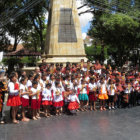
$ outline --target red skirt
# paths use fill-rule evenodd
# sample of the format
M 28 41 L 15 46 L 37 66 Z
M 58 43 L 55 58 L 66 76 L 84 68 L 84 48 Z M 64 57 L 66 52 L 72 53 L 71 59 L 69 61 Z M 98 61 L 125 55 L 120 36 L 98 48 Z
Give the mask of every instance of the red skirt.
M 16 95 L 9 95 L 8 97 L 7 106 L 20 106 L 21 104 L 21 100 L 19 95 L 15 96 Z
M 63 101 L 59 101 L 61 102 L 54 102 L 53 105 L 55 107 L 62 107 L 64 105 Z
M 36 99 L 32 99 L 31 102 L 31 108 L 34 109 L 40 109 L 40 101 Z
M 28 107 L 29 105 L 29 99 L 24 99 L 26 98 L 21 97 L 22 107 Z
M 42 101 L 42 105 L 52 105 L 52 101 L 44 100 L 46 101 Z
M 38 105 L 40 109 L 42 98 L 42 94 L 40 94 L 39 96 Z
M 75 101 L 76 102 L 70 102 L 68 106 L 68 109 L 71 110 L 75 110 L 79 108 L 79 104 Z
M 41 103 L 42 99 L 42 91 L 39 96 L 39 100 Z
M 97 101 L 97 98 L 95 94 L 94 93 L 90 93 L 89 96 L 89 101 Z

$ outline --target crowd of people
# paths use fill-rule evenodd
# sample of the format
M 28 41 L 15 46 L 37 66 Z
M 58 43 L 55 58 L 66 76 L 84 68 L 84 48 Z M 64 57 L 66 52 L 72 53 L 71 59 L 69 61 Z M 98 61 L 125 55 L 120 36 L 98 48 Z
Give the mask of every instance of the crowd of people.
M 117 67 L 113 68 L 109 65 L 105 66 L 100 64 L 98 59 L 94 65 L 89 61 L 85 62 L 82 59 L 81 62 L 72 64 L 68 62 L 65 67 L 63 64 L 48 64 L 44 62 L 27 76 L 26 72 L 24 70 L 19 76 L 18 72 L 11 72 L 11 74 L 6 76 L 7 82 L 0 80 L 0 122 L 4 123 L 3 115 L 2 114 L 3 110 L 4 94 L 8 92 L 8 97 L 6 105 L 11 107 L 10 111 L 12 120 L 13 123 L 17 124 L 19 123 L 18 116 L 21 116 L 21 121 L 28 121 L 31 119 L 36 120 L 40 119 L 43 114 L 45 118 L 46 117 L 50 117 L 53 115 L 59 116 L 63 113 L 70 115 L 76 115 L 80 111 L 88 111 L 86 110 L 95 111 L 99 110 L 102 111 L 106 111 L 106 109 L 113 110 L 119 108 L 123 108 L 136 106 L 140 104 L 140 73 L 137 68 L 132 67 L 129 70 L 125 68 L 118 69 Z

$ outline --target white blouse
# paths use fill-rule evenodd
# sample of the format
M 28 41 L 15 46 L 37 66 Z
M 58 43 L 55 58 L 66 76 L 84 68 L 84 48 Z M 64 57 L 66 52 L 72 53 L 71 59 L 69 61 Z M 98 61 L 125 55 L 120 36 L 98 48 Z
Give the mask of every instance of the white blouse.
M 52 101 L 52 94 L 51 89 L 44 88 L 42 94 L 43 98 L 42 99 L 42 101 L 48 100 L 46 101 Z
M 93 83 L 89 83 L 89 88 L 92 92 L 94 88 L 97 88 L 97 84 L 95 83 L 91 84 Z
M 20 84 L 20 91 L 21 89 L 23 93 L 27 91 L 27 86 L 22 84 Z M 29 99 L 29 95 L 27 94 L 25 94 L 21 96 L 24 97 L 22 98 Z
M 77 96 L 78 95 L 73 94 L 69 95 L 69 96 L 68 100 L 69 98 L 70 102 L 73 102 L 77 101 L 79 104 L 80 102 L 78 98 Z
M 116 92 L 116 86 L 113 84 L 113 88 L 111 87 L 111 85 L 108 85 L 107 90 L 108 90 L 108 95 L 112 95 L 113 96 L 115 95 L 115 92 Z M 112 88 L 112 89 L 111 89 Z
M 80 94 L 87 94 L 87 87 L 85 87 L 82 89 L 82 85 L 79 85 L 78 87 L 80 91 Z M 84 85 L 86 86 L 86 84 Z
M 54 102 L 58 102 L 63 101 L 62 89 L 60 88 L 53 87 L 53 98 L 54 96 L 53 100 Z M 61 95 L 56 95 L 56 92 L 59 92 L 60 94 Z
M 13 82 L 9 82 L 8 86 L 9 94 L 10 95 L 16 95 L 16 97 L 19 93 L 19 90 L 15 90 L 15 86 Z
M 37 92 L 38 90 L 32 87 L 31 90 L 31 91 L 33 94 Z M 37 99 L 37 95 L 33 95 L 35 96 L 32 96 L 32 99 Z
M 31 80 L 28 80 L 27 83 L 27 87 L 29 87 L 27 88 L 32 87 L 32 83 Z

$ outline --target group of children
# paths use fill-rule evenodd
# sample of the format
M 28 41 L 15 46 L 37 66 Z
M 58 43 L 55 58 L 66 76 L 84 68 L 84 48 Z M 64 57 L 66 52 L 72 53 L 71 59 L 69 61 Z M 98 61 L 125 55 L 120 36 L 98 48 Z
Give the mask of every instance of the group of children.
M 19 78 L 17 72 L 12 72 L 9 77 L 8 90 L 9 95 L 7 102 L 7 106 L 11 106 L 11 110 L 12 120 L 15 124 L 19 123 L 17 116 L 20 105 L 21 108 L 22 121 L 29 121 L 29 118 L 27 118 L 27 111 L 31 116 L 34 121 L 35 120 L 40 119 L 40 114 L 44 114 L 45 117 L 49 117 L 52 115 L 60 115 L 64 113 L 72 115 L 76 114 L 78 111 L 97 110 L 97 105 L 99 100 L 99 107 L 101 111 L 106 110 L 108 107 L 109 110 L 118 108 L 135 106 L 139 104 L 140 96 L 140 74 L 135 68 L 127 72 L 119 72 L 116 67 L 113 71 L 110 65 L 106 67 L 100 65 L 98 61 L 93 66 L 89 61 L 85 64 L 82 60 L 80 64 L 73 64 L 67 63 L 66 68 L 61 64 L 48 64 L 44 63 L 39 67 L 36 68 L 35 71 L 30 73 L 28 77 L 26 76 L 26 72 L 22 72 Z

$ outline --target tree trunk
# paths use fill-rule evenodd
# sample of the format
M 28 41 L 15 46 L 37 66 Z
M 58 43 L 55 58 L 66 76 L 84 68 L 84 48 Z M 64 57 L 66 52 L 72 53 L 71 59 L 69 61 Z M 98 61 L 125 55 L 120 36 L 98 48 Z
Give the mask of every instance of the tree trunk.
M 16 51 L 18 43 L 17 41 L 17 37 L 15 36 L 14 46 L 13 47 L 13 51 Z
M 40 33 L 40 41 L 41 51 L 42 55 L 44 51 L 44 45 L 43 36 L 41 32 Z

